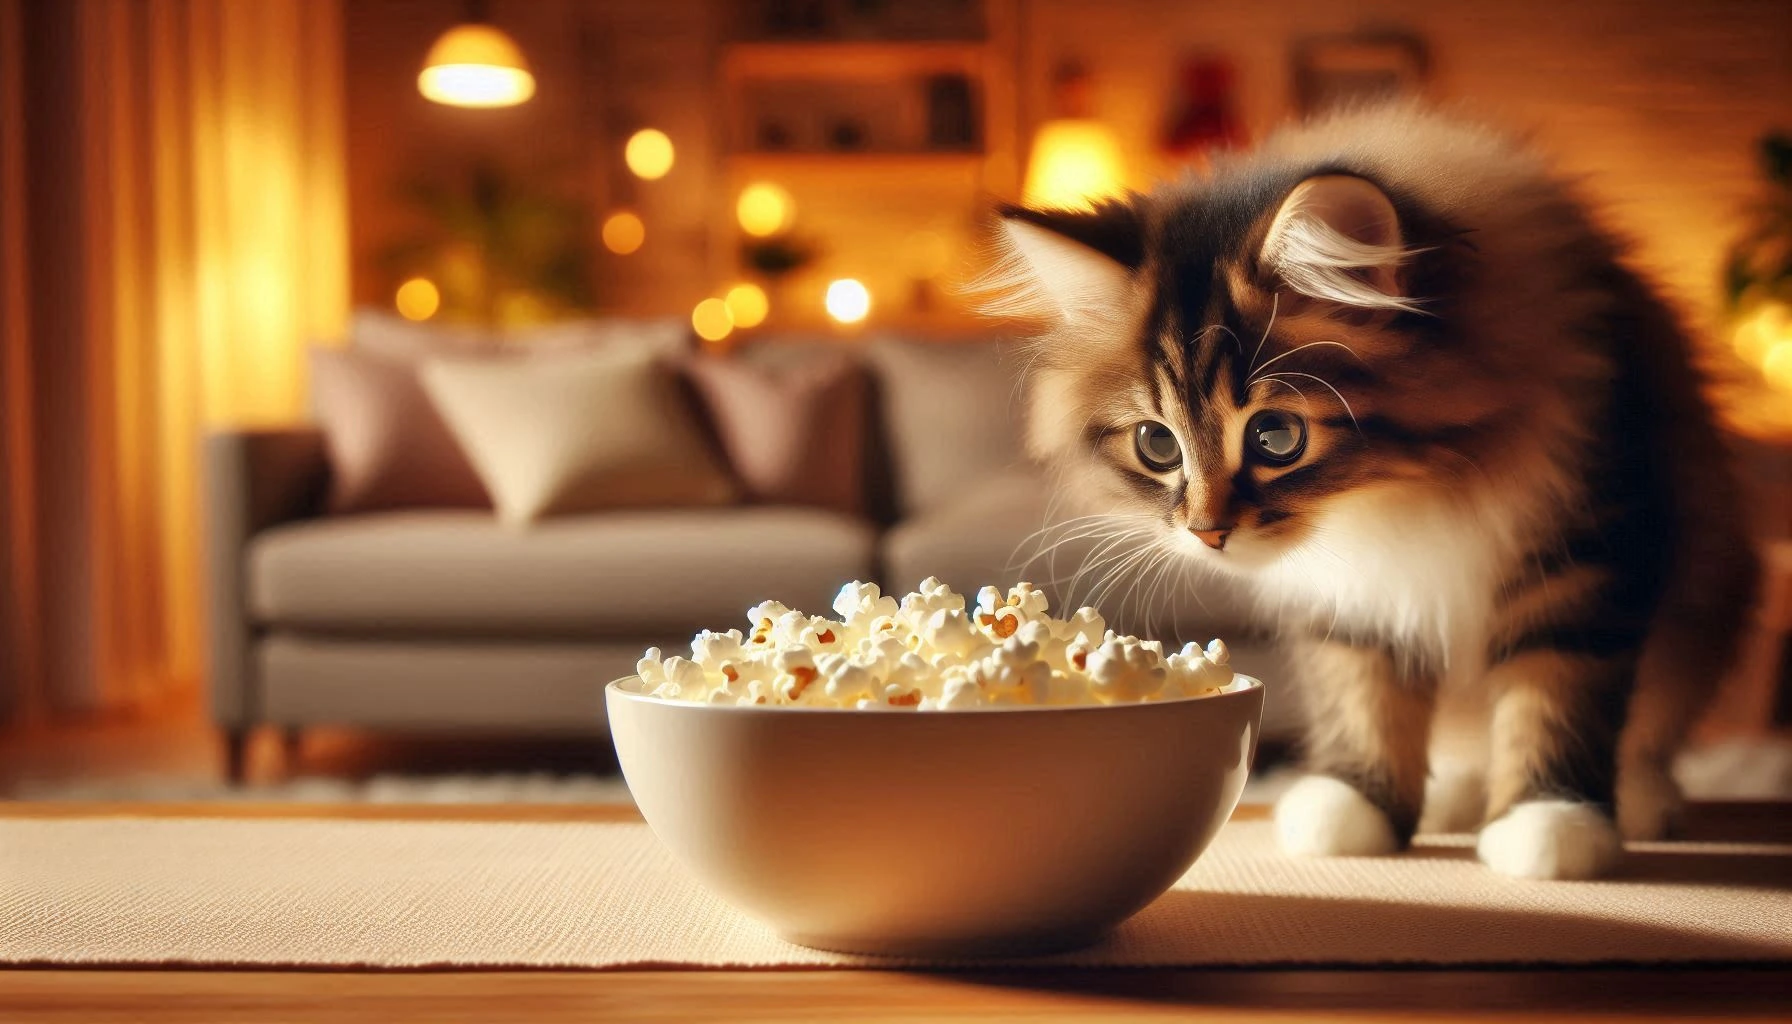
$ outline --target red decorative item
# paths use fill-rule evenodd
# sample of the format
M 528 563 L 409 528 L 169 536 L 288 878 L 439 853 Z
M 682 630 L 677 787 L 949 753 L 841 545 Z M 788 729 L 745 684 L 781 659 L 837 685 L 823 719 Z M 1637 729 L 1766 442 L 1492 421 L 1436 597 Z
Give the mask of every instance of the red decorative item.
M 1221 58 L 1202 56 L 1187 59 L 1182 65 L 1164 140 L 1164 149 L 1171 155 L 1187 159 L 1196 159 L 1212 151 L 1242 145 L 1246 135 L 1236 113 L 1234 100 L 1235 76 L 1231 63 Z

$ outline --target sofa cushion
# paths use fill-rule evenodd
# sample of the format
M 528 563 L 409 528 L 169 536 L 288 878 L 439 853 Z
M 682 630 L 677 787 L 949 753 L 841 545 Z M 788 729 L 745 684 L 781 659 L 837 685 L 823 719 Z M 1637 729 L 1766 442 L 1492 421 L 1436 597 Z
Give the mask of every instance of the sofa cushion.
M 824 610 L 843 581 L 871 578 L 874 549 L 873 528 L 861 520 L 815 509 L 733 508 L 616 512 L 551 519 L 524 531 L 504 528 L 490 513 L 448 510 L 409 511 L 317 519 L 268 530 L 251 541 L 248 564 L 251 612 L 264 625 L 381 635 L 620 637 L 676 635 L 742 622 L 747 608 L 763 598 Z
M 1104 569 L 1140 549 L 1133 544 L 1109 544 L 1100 536 L 1082 537 L 1088 524 L 1063 524 L 1044 531 L 1050 508 L 1049 484 L 1035 471 L 1023 468 L 989 476 L 936 509 L 896 525 L 884 538 L 881 561 L 886 587 L 904 593 L 928 576 L 936 576 L 962 593 L 973 593 L 981 585 L 1009 586 L 1024 578 L 1046 590 L 1056 610 L 1100 597 L 1099 605 L 1115 629 L 1177 641 L 1241 636 L 1247 632 L 1246 595 L 1239 585 L 1192 568 L 1166 570 L 1160 587 L 1156 572 L 1143 574 L 1144 587 L 1100 588 Z M 1148 606 L 1142 593 L 1153 594 Z
M 895 482 L 898 511 L 907 517 L 939 508 L 954 500 L 962 489 L 1021 461 L 1014 371 L 1006 346 L 996 342 L 909 342 L 883 338 L 868 349 L 877 376 L 877 394 Z

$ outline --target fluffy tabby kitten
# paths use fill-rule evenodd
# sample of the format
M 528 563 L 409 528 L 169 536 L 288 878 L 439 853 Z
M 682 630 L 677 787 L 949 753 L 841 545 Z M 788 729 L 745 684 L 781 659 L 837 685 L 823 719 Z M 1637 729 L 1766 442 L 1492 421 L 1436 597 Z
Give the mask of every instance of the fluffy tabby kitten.
M 1580 878 L 1607 870 L 1625 837 L 1659 836 L 1678 800 L 1669 762 L 1731 656 L 1754 593 L 1757 568 L 1740 526 L 1739 501 L 1682 327 L 1565 186 L 1536 156 L 1496 133 L 1414 107 L 1352 113 L 1275 135 L 1256 153 L 1223 162 L 1210 173 L 1084 212 L 1003 209 L 1020 309 L 1053 319 L 1028 372 L 1028 429 L 1033 453 L 1065 470 L 1069 487 L 1108 512 L 1152 515 L 1188 557 L 1246 580 L 1294 656 L 1309 714 L 1305 748 L 1310 771 L 1276 806 L 1276 830 L 1285 849 L 1304 854 L 1376 854 L 1404 847 L 1416 830 L 1480 829 L 1478 855 L 1495 870 L 1524 877 Z

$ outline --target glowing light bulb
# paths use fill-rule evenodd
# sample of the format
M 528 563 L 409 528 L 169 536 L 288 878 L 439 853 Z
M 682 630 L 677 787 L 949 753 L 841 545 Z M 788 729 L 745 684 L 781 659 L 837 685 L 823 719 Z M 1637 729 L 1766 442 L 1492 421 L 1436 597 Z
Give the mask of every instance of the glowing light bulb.
M 693 329 L 702 340 L 713 343 L 726 339 L 733 331 L 734 321 L 727 305 L 722 299 L 712 297 L 703 300 L 694 308 L 691 319 Z
M 739 224 L 747 234 L 757 237 L 769 237 L 785 229 L 792 219 L 794 203 L 788 191 L 776 184 L 760 182 L 748 186 L 740 193 L 736 210 Z
M 440 308 L 440 292 L 436 285 L 427 278 L 417 277 L 406 280 L 400 285 L 395 294 L 394 305 L 402 317 L 413 321 L 424 321 L 434 316 Z
M 431 47 L 418 78 L 419 91 L 429 100 L 448 105 L 477 108 L 503 107 L 524 103 L 535 93 L 535 80 L 517 44 L 505 33 L 487 24 L 471 23 L 451 28 Z
M 724 297 L 724 302 L 734 324 L 742 328 L 753 328 L 762 323 L 769 313 L 769 300 L 763 289 L 753 283 L 742 283 L 731 288 Z
M 621 255 L 628 255 L 638 250 L 645 241 L 645 227 L 641 218 L 634 211 L 622 210 L 611 214 L 602 225 L 601 234 L 604 244 L 611 252 Z
M 1023 199 L 1028 205 L 1070 208 L 1089 208 L 1097 199 L 1122 193 L 1124 176 L 1118 141 L 1112 129 L 1100 122 L 1087 119 L 1062 119 L 1047 122 L 1040 128 L 1034 143 L 1023 191 Z
M 862 282 L 848 278 L 832 281 L 826 290 L 825 307 L 831 317 L 842 324 L 853 324 L 863 321 L 869 313 L 871 302 L 870 294 Z
M 627 141 L 624 152 L 625 161 L 631 172 L 645 180 L 656 180 L 666 175 L 675 163 L 675 149 L 671 140 L 662 130 L 646 128 L 634 133 Z

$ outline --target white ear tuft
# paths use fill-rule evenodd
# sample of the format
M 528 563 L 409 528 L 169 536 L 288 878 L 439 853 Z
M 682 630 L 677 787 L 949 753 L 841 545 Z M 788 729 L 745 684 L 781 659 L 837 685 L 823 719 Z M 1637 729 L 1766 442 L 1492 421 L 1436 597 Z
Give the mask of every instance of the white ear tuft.
M 1005 219 L 1002 223 L 1008 251 L 1002 265 L 982 284 L 1000 297 L 986 307 L 992 313 L 1068 320 L 1112 319 L 1127 304 L 1133 290 L 1132 277 L 1126 266 L 1098 251 L 1041 226 L 1017 219 Z
M 1375 184 L 1349 175 L 1327 175 L 1304 180 L 1286 198 L 1271 225 L 1262 250 L 1262 259 L 1291 289 L 1303 295 L 1355 307 L 1417 312 L 1418 302 L 1401 294 L 1399 267 L 1414 253 L 1404 247 L 1398 216 L 1387 196 Z

